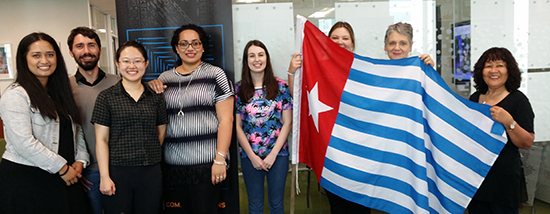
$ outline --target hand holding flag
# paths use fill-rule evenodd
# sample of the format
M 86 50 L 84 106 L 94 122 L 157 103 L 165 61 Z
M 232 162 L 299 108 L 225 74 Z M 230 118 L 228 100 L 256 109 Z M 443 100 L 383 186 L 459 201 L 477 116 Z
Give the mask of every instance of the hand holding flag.
M 365 206 L 392 213 L 462 213 L 475 193 L 505 144 L 507 139 L 502 124 L 494 122 L 490 115 L 490 106 L 471 102 L 453 93 L 433 68 L 425 65 L 418 57 L 396 60 L 378 60 L 356 55 L 338 46 L 303 17 L 299 17 L 298 39 L 303 39 L 302 45 L 303 60 L 302 71 L 295 75 L 293 140 L 294 144 L 293 162 L 299 160 L 312 168 L 323 187 L 343 198 Z

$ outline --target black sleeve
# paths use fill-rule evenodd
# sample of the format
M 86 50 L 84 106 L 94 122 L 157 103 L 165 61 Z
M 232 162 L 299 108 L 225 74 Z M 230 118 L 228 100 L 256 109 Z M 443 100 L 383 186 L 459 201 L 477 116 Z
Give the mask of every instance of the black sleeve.
M 521 97 L 517 100 L 517 106 L 516 110 L 512 115 L 512 116 L 518 125 L 519 124 L 522 128 L 531 133 L 534 133 L 534 116 L 535 116 L 530 103 L 527 97 L 521 93 Z
M 95 124 L 95 123 L 106 126 L 110 127 L 111 125 L 111 113 L 110 108 L 108 104 L 108 100 L 109 100 L 108 96 L 104 93 L 106 91 L 103 91 L 97 96 L 92 115 L 91 122 L 91 123 Z
M 157 111 L 157 126 L 160 125 L 167 124 L 168 122 L 167 111 L 166 106 L 166 102 L 164 96 L 161 94 L 156 94 L 158 102 Z
M 469 98 L 470 101 L 475 102 L 477 102 L 475 103 L 479 102 L 479 100 L 480 92 L 476 91 L 476 92 L 472 94 Z

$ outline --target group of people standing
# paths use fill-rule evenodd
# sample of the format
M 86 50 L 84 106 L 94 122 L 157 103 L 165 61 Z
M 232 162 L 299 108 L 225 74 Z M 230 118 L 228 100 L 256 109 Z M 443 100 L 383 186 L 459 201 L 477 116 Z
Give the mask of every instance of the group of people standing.
M 287 139 L 290 133 L 292 121 L 292 102 L 294 74 L 302 65 L 301 53 L 295 53 L 290 62 L 288 73 L 288 84 L 275 76 L 267 47 L 259 40 L 248 41 L 243 52 L 241 81 L 234 86 L 221 68 L 204 62 L 204 52 L 208 45 L 208 37 L 201 27 L 189 23 L 176 29 L 170 42 L 172 49 L 178 56 L 176 67 L 164 72 L 146 85 L 141 81 L 149 62 L 145 48 L 136 41 L 125 42 L 116 52 L 116 65 L 122 77 L 103 72 L 97 65 L 102 50 L 99 38 L 92 29 L 82 27 L 74 28 L 68 39 L 69 52 L 78 64 L 76 75 L 69 77 L 57 43 L 48 34 L 32 33 L 22 39 L 17 50 L 17 79 L 5 91 L 0 99 L 0 115 L 4 121 L 7 145 L 0 167 L 0 213 L 159 213 L 163 209 L 168 213 L 217 213 L 221 192 L 221 183 L 227 178 L 228 152 L 235 120 L 237 140 L 240 146 L 241 167 L 249 201 L 249 213 L 264 213 L 264 179 L 267 179 L 269 209 L 271 213 L 284 213 L 284 192 L 289 160 Z M 509 141 L 469 206 L 469 213 L 518 213 L 521 184 L 521 164 L 518 148 L 529 148 L 534 140 L 533 125 L 534 114 L 526 96 L 518 90 L 521 79 L 517 63 L 509 51 L 503 48 L 491 48 L 484 53 L 474 67 L 474 78 L 477 91 L 470 97 L 472 101 L 492 105 L 491 112 L 494 120 L 505 125 Z M 413 29 L 408 23 L 398 23 L 389 26 L 386 32 L 384 48 L 390 60 L 408 58 L 412 48 Z M 352 52 L 356 46 L 352 27 L 347 22 L 337 22 L 327 35 L 341 47 Z M 332 213 L 370 213 L 370 209 L 327 192 Z M 425 64 L 433 66 L 434 62 L 428 54 L 419 55 Z M 177 207 L 162 207 L 162 199 L 179 203 Z
M 19 45 L 17 53 L 17 78 L 5 91 L 0 99 L 0 115 L 4 121 L 7 146 L 0 167 L 0 213 L 161 213 L 163 194 L 174 191 L 180 206 L 172 213 L 217 213 L 220 196 L 220 184 L 226 177 L 228 150 L 232 135 L 234 99 L 233 86 L 221 69 L 203 62 L 201 58 L 208 41 L 203 29 L 195 25 L 184 25 L 175 32 L 172 41 L 172 47 L 179 58 L 177 67 L 162 74 L 159 78 L 167 84 L 166 93 L 159 94 L 143 83 L 142 78 L 149 63 L 148 56 L 144 46 L 133 40 L 122 44 L 116 53 L 116 64 L 121 77 L 106 73 L 97 66 L 101 51 L 101 42 L 94 30 L 86 27 L 79 27 L 72 30 L 67 41 L 71 55 L 79 66 L 74 76 L 69 77 L 64 61 L 56 41 L 46 33 L 32 33 L 24 37 Z

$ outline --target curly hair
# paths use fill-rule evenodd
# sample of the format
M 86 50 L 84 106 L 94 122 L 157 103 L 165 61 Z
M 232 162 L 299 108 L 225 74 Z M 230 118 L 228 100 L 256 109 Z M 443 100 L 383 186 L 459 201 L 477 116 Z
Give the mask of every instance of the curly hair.
M 208 36 L 201 26 L 200 28 L 200 26 L 193 24 L 186 24 L 181 26 L 181 27 L 174 31 L 171 41 L 171 44 L 173 52 L 177 55 L 177 48 L 180 37 L 180 33 L 184 31 L 185 30 L 191 30 L 195 31 L 199 35 L 199 39 L 202 44 L 204 51 L 206 52 L 209 45 Z M 182 61 L 180 57 L 178 55 L 176 63 L 176 66 L 182 65 Z M 202 54 L 201 61 L 204 61 L 206 54 Z
M 500 60 L 505 61 L 508 75 L 508 77 L 505 84 L 505 88 L 510 92 L 514 91 L 518 89 L 521 83 L 521 73 L 516 60 L 508 49 L 500 47 L 494 47 L 485 51 L 478 60 L 474 66 L 474 71 L 473 73 L 475 85 L 476 90 L 483 94 L 487 93 L 488 87 L 487 83 L 483 80 L 483 71 L 486 62 Z

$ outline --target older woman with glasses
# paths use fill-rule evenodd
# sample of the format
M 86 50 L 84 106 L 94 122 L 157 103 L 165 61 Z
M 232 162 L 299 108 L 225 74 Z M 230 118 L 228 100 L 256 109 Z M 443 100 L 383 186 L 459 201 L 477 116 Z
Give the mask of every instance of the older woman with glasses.
M 191 24 L 182 26 L 174 32 L 171 42 L 172 49 L 178 56 L 177 67 L 162 73 L 157 80 L 151 81 L 149 85 L 156 91 L 164 91 L 169 119 L 167 134 L 163 148 L 165 167 L 164 174 L 164 193 L 166 202 L 174 202 L 180 206 L 166 207 L 166 211 L 180 213 L 184 212 L 216 214 L 221 192 L 220 183 L 226 179 L 227 164 L 226 159 L 231 141 L 233 121 L 234 95 L 233 88 L 224 71 L 220 68 L 203 61 L 205 49 L 208 45 L 207 35 L 201 27 Z

